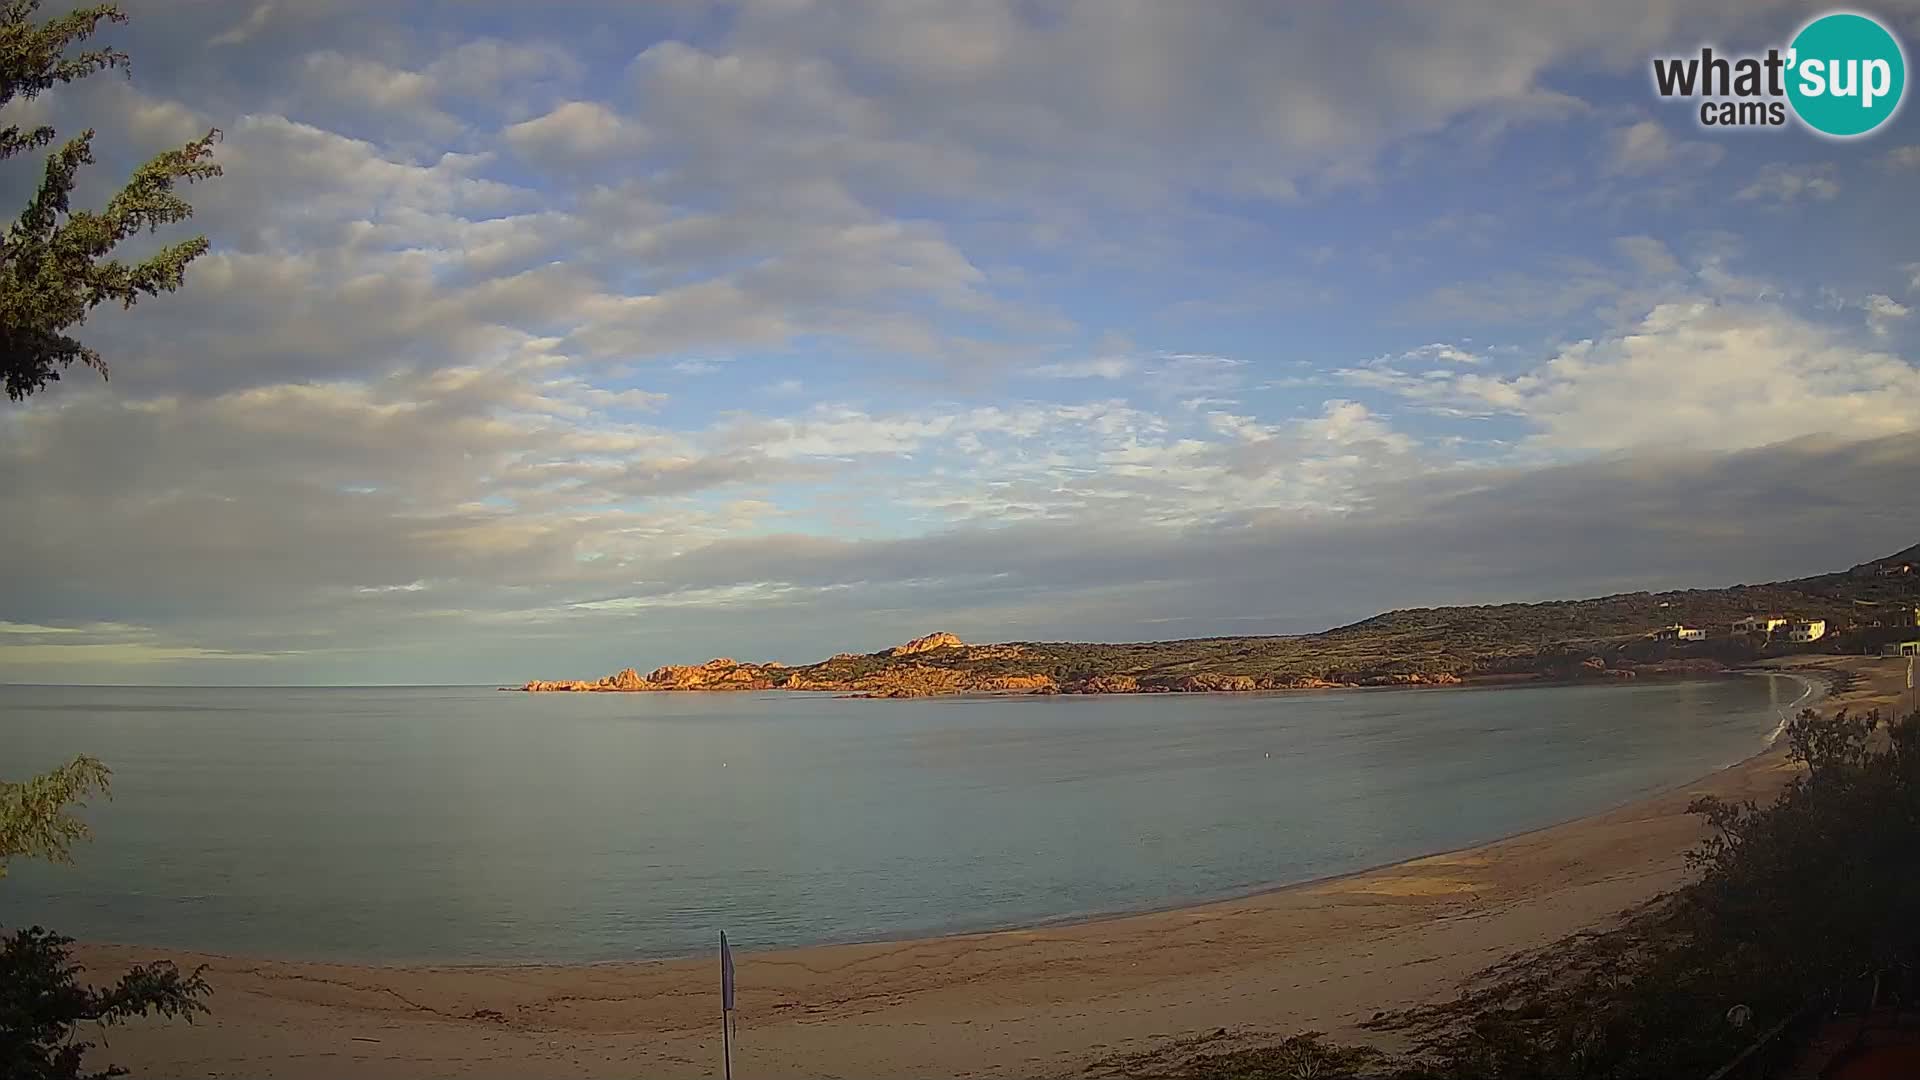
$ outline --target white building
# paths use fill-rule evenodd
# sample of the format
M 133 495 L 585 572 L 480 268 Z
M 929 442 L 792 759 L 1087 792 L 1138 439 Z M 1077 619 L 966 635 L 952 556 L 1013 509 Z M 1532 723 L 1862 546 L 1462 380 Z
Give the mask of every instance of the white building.
M 1751 616 L 1732 624 L 1733 633 L 1757 633 L 1770 634 L 1776 630 L 1788 625 L 1788 620 L 1782 617 L 1772 616 Z
M 1692 628 L 1677 624 L 1672 626 L 1660 628 L 1652 632 L 1650 636 L 1656 640 L 1700 641 L 1706 639 L 1706 631 L 1702 629 Z
M 1805 620 L 1790 623 L 1787 628 L 1787 637 L 1790 642 L 1805 643 L 1816 641 L 1825 636 L 1827 627 L 1825 620 Z

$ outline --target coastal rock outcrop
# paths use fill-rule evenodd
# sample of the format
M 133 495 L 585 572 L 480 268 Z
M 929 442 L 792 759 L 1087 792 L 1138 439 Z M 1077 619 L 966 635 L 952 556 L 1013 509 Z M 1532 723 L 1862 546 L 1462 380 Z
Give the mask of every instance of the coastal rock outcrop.
M 1353 684 L 1347 682 L 1322 678 L 1315 676 L 1303 676 L 1289 679 L 1266 680 L 1273 684 L 1264 688 L 1277 690 L 1294 689 L 1337 689 L 1350 688 Z
M 648 674 L 646 681 L 658 688 L 672 690 L 747 690 L 770 689 L 775 684 L 766 669 L 758 665 L 740 663 L 730 658 L 717 658 L 700 665 L 665 665 Z
M 1208 672 L 1188 675 L 1171 675 L 1155 676 L 1139 680 L 1139 688 L 1144 691 L 1154 691 L 1184 693 L 1229 691 L 1240 692 L 1262 689 L 1253 677 Z
M 1058 687 L 1053 677 L 1043 674 L 1032 674 L 1028 675 L 1010 675 L 991 677 L 985 680 L 983 688 L 990 692 L 1002 692 L 1021 691 L 1031 693 L 1049 693 L 1058 691 Z
M 1462 681 L 1459 676 L 1449 673 L 1421 673 L 1415 672 L 1372 676 L 1362 680 L 1359 685 L 1368 686 L 1433 686 L 1458 685 Z
M 536 680 L 528 682 L 521 689 L 530 692 L 628 692 L 658 689 L 631 668 L 626 668 L 615 674 L 591 681 L 579 680 L 566 680 L 552 681 Z
M 981 670 L 969 666 L 984 661 L 1003 661 L 1023 655 L 1019 646 L 968 646 L 949 634 L 935 634 L 900 647 L 915 649 L 906 656 L 920 656 L 942 649 L 957 649 L 934 662 L 915 660 L 889 664 L 887 654 L 837 656 L 819 664 L 796 669 L 777 664 L 740 663 L 730 658 L 717 658 L 698 665 L 664 665 L 641 677 L 632 667 L 594 681 L 532 681 L 519 688 L 531 692 L 592 692 L 782 690 L 842 692 L 854 697 L 903 698 L 972 693 L 1081 694 L 1182 693 L 1237 692 L 1382 686 L 1455 685 L 1462 679 L 1450 673 L 1402 673 L 1328 679 L 1315 676 L 1270 677 L 1213 672 L 1137 676 L 1117 673 L 1095 675 L 1065 686 L 1049 673 Z M 1632 677 L 1630 672 L 1608 672 L 1619 677 Z
M 626 691 L 649 689 L 648 681 L 641 678 L 633 668 L 625 668 L 611 677 L 611 689 Z
M 958 636 L 947 632 L 936 632 L 888 649 L 883 655 L 891 657 L 905 657 L 944 648 L 961 648 L 966 645 Z
M 699 666 L 665 665 L 642 677 L 632 667 L 598 680 L 530 681 L 519 689 L 530 692 L 625 692 L 691 690 L 761 690 L 775 688 L 776 680 L 772 674 L 773 666 L 742 664 L 727 658 L 717 658 Z

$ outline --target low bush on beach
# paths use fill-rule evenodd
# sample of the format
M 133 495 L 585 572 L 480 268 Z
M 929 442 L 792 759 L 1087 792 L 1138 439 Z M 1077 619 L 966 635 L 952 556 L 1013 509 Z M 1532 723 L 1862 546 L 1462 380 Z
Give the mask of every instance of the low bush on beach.
M 85 1024 L 101 1029 L 146 1015 L 188 1018 L 208 1010 L 202 1000 L 210 991 L 200 971 L 184 974 L 170 961 L 132 967 L 111 986 L 100 988 L 79 983 L 80 968 L 70 961 L 70 939 L 36 927 L 15 932 L 0 941 L 0 1074 L 14 1080 L 99 1080 L 128 1074 L 116 1066 L 89 1072 L 85 1060 L 94 1044 L 76 1036 Z
M 1767 806 L 1703 798 L 1691 808 L 1709 824 L 1710 836 L 1688 856 L 1699 877 L 1691 884 L 1624 914 L 1615 928 L 1575 936 L 1490 967 L 1451 1002 L 1377 1017 L 1369 1026 L 1407 1048 L 1396 1054 L 1352 1052 L 1309 1035 L 1271 1046 L 1210 1052 L 1203 1049 L 1118 1069 L 1120 1075 L 1178 1080 L 1373 1077 L 1407 1080 L 1527 1079 L 1582 1080 L 1708 1076 L 1760 1042 L 1766 1051 L 1747 1060 L 1741 1077 L 1760 1076 L 1790 1055 L 1796 1037 L 1864 979 L 1911 970 L 1920 956 L 1920 878 L 1912 863 L 1920 847 L 1920 712 L 1888 725 L 1877 711 L 1858 716 L 1843 710 L 1829 719 L 1805 712 L 1786 728 L 1791 757 L 1805 769 Z
M 1172 1041 L 1149 1051 L 1119 1056 L 1097 1063 L 1087 1071 L 1092 1080 L 1123 1077 L 1165 1077 L 1171 1080 L 1272 1080 L 1276 1078 L 1311 1080 L 1376 1076 L 1377 1068 L 1391 1059 L 1374 1048 L 1330 1043 L 1322 1032 L 1301 1032 L 1276 1042 L 1223 1029 L 1209 1035 Z

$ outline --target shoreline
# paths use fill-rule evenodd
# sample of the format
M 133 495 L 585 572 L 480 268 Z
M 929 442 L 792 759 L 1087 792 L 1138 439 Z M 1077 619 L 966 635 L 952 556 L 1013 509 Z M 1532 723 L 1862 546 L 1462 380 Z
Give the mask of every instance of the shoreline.
M 1684 781 L 1644 790 L 1584 813 L 1477 840 L 1456 847 L 1417 852 L 1339 872 L 1286 881 L 1262 882 L 1220 892 L 1138 906 L 1071 912 L 1024 921 L 968 927 L 922 927 L 864 937 L 733 951 L 742 956 L 765 952 L 811 950 L 969 937 L 1073 926 L 1206 907 L 1388 870 L 1408 863 L 1467 851 L 1570 825 L 1696 785 L 1718 773 L 1747 764 L 1773 750 L 1790 717 L 1832 694 L 1832 681 L 1758 666 L 1646 680 L 1638 684 L 1710 681 L 1753 675 L 1790 678 L 1805 687 L 1755 752 Z M 707 955 L 706 951 L 609 959 L 563 960 L 522 960 L 480 957 L 469 959 L 324 957 L 182 948 L 171 954 L 259 964 L 336 965 L 400 971 L 423 969 L 438 971 L 589 968 L 612 965 L 687 962 Z M 1340 686 L 1278 690 L 1177 692 L 1166 696 L 1280 697 L 1307 693 L 1320 694 L 1418 692 L 1422 693 L 1574 687 L 1631 689 L 1634 680 L 1586 679 L 1495 679 L 1484 684 L 1381 686 Z M 1088 698 L 1153 696 L 1137 692 L 1035 695 L 1022 691 L 985 691 L 942 694 L 911 700 L 992 701 L 1031 697 Z M 96 948 L 162 950 L 170 946 L 116 939 L 90 938 L 85 944 Z M 558 693 L 681 693 L 824 694 L 830 691 L 695 691 L 562 691 Z M 834 694 L 835 699 L 870 700 L 872 695 Z
M 1644 801 L 1695 787 L 1718 773 L 1742 767 L 1775 751 L 1787 720 L 1804 708 L 1816 706 L 1832 692 L 1830 684 L 1795 673 L 1748 669 L 1731 669 L 1705 678 L 1759 675 L 1794 679 L 1807 688 L 1755 752 L 1690 780 L 1638 793 L 1589 812 L 1445 849 L 1425 851 L 1344 871 L 1296 880 L 1260 883 L 1220 893 L 1142 906 L 1069 913 L 1021 922 L 971 928 L 923 928 L 848 940 L 817 942 L 766 949 L 734 949 L 735 955 L 743 958 L 775 952 L 795 952 L 954 939 L 1074 927 L 1205 908 L 1387 871 L 1423 860 L 1438 859 L 1561 828 L 1633 807 Z M 571 969 L 696 962 L 709 955 L 706 951 L 629 959 L 558 961 L 494 959 L 452 960 L 416 959 L 337 959 L 176 949 L 168 955 L 254 964 L 342 966 L 395 971 L 429 970 L 446 972 Z M 1601 680 L 1567 680 L 1563 682 L 1480 686 L 1342 687 L 1285 691 L 1203 691 L 1198 694 L 1246 696 L 1363 691 L 1383 692 L 1404 691 L 1439 692 L 1475 689 L 1514 689 L 1540 685 L 1627 687 L 1632 683 Z M 155 951 L 167 948 L 119 940 L 91 939 L 84 944 L 98 949 Z M 1018 692 L 937 695 L 944 700 L 995 700 L 1003 696 L 1031 696 Z M 1130 694 L 1062 695 L 1067 697 L 1138 696 Z
M 1358 691 L 1412 691 L 1624 685 L 1722 678 L 1740 674 L 1748 668 L 1726 667 L 1691 669 L 1666 669 L 1645 665 L 1632 669 L 1633 678 L 1559 676 L 1533 672 L 1442 677 L 1422 676 L 1408 681 L 1354 682 L 1324 682 L 1319 684 L 1241 689 L 1221 688 L 1178 689 L 1163 687 L 1128 689 L 1061 689 L 1057 688 L 945 690 L 906 694 L 867 692 L 820 686 L 678 686 L 546 685 L 498 686 L 484 683 L 496 692 L 511 693 L 590 696 L 716 694 L 830 695 L 837 700 L 997 699 L 1019 697 L 1060 697 L 1064 698 L 1182 696 L 1245 696 Z M 1654 668 L 1645 675 L 1638 674 L 1642 668 Z
M 1258 884 L 1200 898 L 1139 907 L 1070 914 L 983 929 L 902 933 L 844 942 L 830 942 L 790 947 L 778 951 L 789 951 L 945 939 L 1085 925 L 1203 908 L 1382 872 L 1424 860 L 1439 859 L 1554 830 L 1627 809 L 1645 801 L 1695 788 L 1718 773 L 1740 768 L 1776 752 L 1789 720 L 1805 709 L 1817 707 L 1834 692 L 1832 679 L 1816 679 L 1803 674 L 1753 667 L 1687 677 L 1711 679 L 1748 675 L 1789 678 L 1801 682 L 1806 691 L 1789 706 L 1757 751 L 1690 780 L 1636 794 L 1590 812 L 1455 847 L 1382 861 L 1352 870 L 1293 881 Z M 1289 690 L 1187 692 L 1215 695 L 1275 695 L 1311 692 L 1389 691 L 1442 692 L 1475 689 L 1516 689 L 1533 686 L 1628 686 L 1628 681 L 1567 679 L 1514 683 L 1376 687 L 1360 686 Z M 493 968 L 524 966 L 541 967 L 619 964 L 627 961 L 592 961 L 570 965 L 553 965 L 534 962 L 519 964 L 480 961 L 429 966 Z M 957 699 L 1026 696 L 1017 691 L 991 694 L 940 695 Z M 692 960 L 693 956 L 660 957 L 660 962 Z M 1125 694 L 1088 694 L 1062 696 L 1133 696 Z M 367 966 L 419 966 L 407 964 L 387 965 L 375 962 Z M 741 957 L 754 954 L 739 950 Z
M 1767 747 L 1703 778 L 1595 814 L 1470 846 L 1309 881 L 1266 886 L 1205 902 L 1123 913 L 1093 913 L 1010 929 L 739 954 L 743 1068 L 759 1075 L 1030 1075 L 1072 1072 L 1096 1060 L 1182 1036 L 1253 1026 L 1282 1035 L 1308 1027 L 1351 1037 L 1372 1012 L 1428 1001 L 1500 957 L 1595 924 L 1678 883 L 1700 826 L 1683 809 L 1697 794 L 1766 799 L 1790 770 L 1776 734 Z M 114 1032 L 110 1059 L 154 1075 L 359 1076 L 708 1076 L 719 1041 L 710 1018 L 712 958 L 563 965 L 390 965 L 299 962 L 174 953 L 184 963 L 209 963 L 216 1012 L 192 1027 L 140 1024 Z M 1903 669 L 1867 657 L 1783 657 L 1753 671 L 1793 677 L 1809 688 L 1784 714 L 1810 707 L 1885 705 Z M 89 943 L 75 957 L 99 971 L 168 954 L 150 947 Z

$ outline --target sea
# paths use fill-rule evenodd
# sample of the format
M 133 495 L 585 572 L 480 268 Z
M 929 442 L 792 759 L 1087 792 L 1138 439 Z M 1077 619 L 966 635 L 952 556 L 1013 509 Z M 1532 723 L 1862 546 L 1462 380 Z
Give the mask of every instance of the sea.
M 1578 818 L 1694 779 L 1760 752 L 1805 689 L 1788 677 L 1754 676 L 1671 683 L 1278 693 L 854 700 L 807 693 L 522 694 L 487 687 L 253 688 L 0 686 L 0 777 L 16 780 L 86 753 L 113 769 L 111 795 L 81 812 L 93 833 L 65 866 L 14 860 L 0 884 L 0 927 L 42 924 L 77 938 L 266 957 L 396 963 L 572 963 L 672 957 L 708 950 L 722 929 L 738 949 L 862 941 L 1021 926 L 1194 903 L 1356 870 Z

